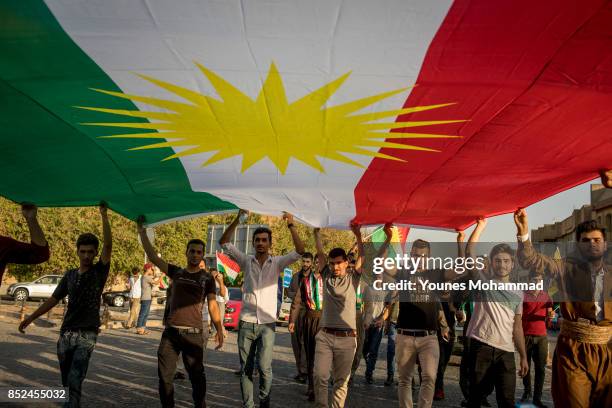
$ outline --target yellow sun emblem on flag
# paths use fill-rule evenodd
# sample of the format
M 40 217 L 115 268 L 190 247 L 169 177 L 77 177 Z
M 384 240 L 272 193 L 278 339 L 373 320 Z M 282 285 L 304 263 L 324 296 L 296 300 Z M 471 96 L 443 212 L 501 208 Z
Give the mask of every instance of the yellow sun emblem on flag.
M 144 75 L 140 77 L 184 99 L 187 103 L 96 89 L 95 91 L 161 108 L 169 112 L 154 112 L 84 107 L 79 108 L 123 116 L 145 118 L 156 122 L 134 123 L 119 122 L 105 123 L 84 123 L 89 125 L 147 130 L 147 133 L 116 134 L 101 138 L 144 139 L 166 139 L 162 142 L 142 145 L 128 150 L 170 148 L 186 148 L 169 156 L 165 160 L 209 152 L 214 152 L 201 166 L 206 166 L 242 154 L 242 173 L 266 157 L 284 174 L 292 157 L 322 172 L 326 172 L 318 158 L 327 158 L 359 167 L 363 166 L 345 154 L 355 154 L 393 160 L 402 160 L 374 149 L 388 148 L 404 150 L 437 151 L 426 147 L 388 141 L 384 139 L 419 139 L 452 138 L 459 136 L 416 133 L 389 133 L 388 130 L 459 122 L 463 120 L 379 122 L 380 120 L 410 113 L 429 110 L 452 105 L 448 103 L 361 114 L 357 112 L 379 101 L 402 92 L 408 88 L 390 91 L 331 107 L 324 106 L 328 100 L 349 76 L 349 72 L 296 101 L 289 103 L 281 77 L 273 62 L 260 92 L 255 101 L 206 67 L 196 64 L 216 90 L 220 100 L 179 86 Z

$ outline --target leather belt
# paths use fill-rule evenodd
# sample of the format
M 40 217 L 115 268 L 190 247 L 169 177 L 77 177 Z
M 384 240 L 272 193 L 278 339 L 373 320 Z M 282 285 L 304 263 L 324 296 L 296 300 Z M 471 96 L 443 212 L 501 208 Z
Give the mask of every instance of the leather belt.
M 415 337 L 423 337 L 431 335 L 436 335 L 437 333 L 436 331 L 432 330 L 414 330 L 402 329 L 398 328 L 397 330 L 396 328 L 397 334 L 398 334 Z
M 192 328 L 194 327 L 188 328 L 182 328 L 172 327 L 172 326 L 168 328 L 182 334 L 199 334 L 203 333 L 203 330 L 200 328 Z
M 356 337 L 356 331 L 351 329 L 344 329 L 326 328 L 322 328 L 322 330 L 326 333 L 334 335 L 338 337 Z

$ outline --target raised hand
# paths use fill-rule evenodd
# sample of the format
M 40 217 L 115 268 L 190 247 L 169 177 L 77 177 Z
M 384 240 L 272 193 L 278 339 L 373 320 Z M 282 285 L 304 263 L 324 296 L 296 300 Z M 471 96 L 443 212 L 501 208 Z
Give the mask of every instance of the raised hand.
M 286 221 L 288 225 L 291 224 L 293 224 L 294 220 L 294 219 L 293 215 L 287 212 L 283 212 L 283 216 L 282 218 Z
M 144 215 L 139 215 L 136 222 L 137 224 L 137 230 L 139 233 L 145 231 L 144 222 L 145 224 L 146 219 Z
M 387 238 L 390 239 L 392 238 L 393 232 L 393 224 L 391 223 L 386 223 L 383 228 L 384 231 Z
M 464 242 L 465 238 L 465 232 L 462 230 L 457 230 L 457 237 L 456 239 L 458 243 L 460 243 Z
M 99 204 L 99 210 L 102 217 L 107 217 L 108 204 L 105 201 L 101 201 Z
M 517 235 L 525 235 L 529 233 L 528 221 L 527 214 L 524 208 L 520 208 L 515 211 L 514 216 L 514 221 L 517 228 Z
M 28 203 L 23 203 L 21 208 L 22 212 L 23 215 L 26 220 L 29 220 L 36 219 L 37 215 L 37 208 L 35 205 Z
M 607 188 L 612 188 L 612 169 L 604 169 L 600 170 L 601 183 Z

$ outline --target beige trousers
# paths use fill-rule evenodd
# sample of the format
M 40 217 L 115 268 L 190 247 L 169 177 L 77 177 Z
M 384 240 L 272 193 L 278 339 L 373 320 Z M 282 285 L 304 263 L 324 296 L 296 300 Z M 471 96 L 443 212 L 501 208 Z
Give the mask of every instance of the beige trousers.
M 132 328 L 136 324 L 138 317 L 138 316 L 140 309 L 140 298 L 134 298 L 130 299 L 130 307 L 129 316 L 126 324 L 126 328 Z
M 400 408 L 413 408 L 412 393 L 412 378 L 415 371 L 416 362 L 418 357 L 422 372 L 421 371 L 422 380 L 420 388 L 417 407 L 420 408 L 428 408 L 432 406 L 439 358 L 439 346 L 436 334 L 422 337 L 417 337 L 402 335 L 398 333 L 396 337 L 396 356 L 398 376 L 398 396 Z
M 315 406 L 318 408 L 328 408 L 328 384 L 331 373 L 334 382 L 333 389 L 332 408 L 340 408 L 344 407 L 351 370 L 351 368 L 357 345 L 355 337 L 338 337 L 320 330 L 316 336 L 315 356 L 313 378 L 314 376 Z

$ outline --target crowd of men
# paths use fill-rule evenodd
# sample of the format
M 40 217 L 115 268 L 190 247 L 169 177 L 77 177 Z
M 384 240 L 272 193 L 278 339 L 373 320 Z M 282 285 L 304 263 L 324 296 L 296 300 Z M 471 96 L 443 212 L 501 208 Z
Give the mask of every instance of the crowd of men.
M 238 333 L 242 406 L 255 407 L 254 370 L 259 371 L 258 406 L 270 407 L 273 370 L 272 360 L 278 307 L 277 300 L 278 278 L 286 267 L 302 259 L 302 268 L 294 277 L 291 287 L 292 302 L 289 324 L 298 372 L 295 380 L 307 384 L 306 398 L 318 407 L 343 407 L 361 357 L 366 361 L 365 381 L 371 385 L 381 340 L 388 337 L 386 386 L 394 386 L 396 372 L 399 407 L 412 407 L 414 376 L 420 377 L 417 407 L 430 407 L 435 400 L 444 399 L 444 373 L 453 349 L 455 320 L 464 324 L 463 355 L 460 370 L 460 385 L 468 407 L 488 406 L 487 397 L 494 392 L 498 407 L 515 407 L 516 376 L 523 377 L 524 393 L 521 399 L 543 408 L 542 394 L 548 350 L 545 321 L 552 313 L 552 303 L 545 291 L 468 291 L 459 295 L 436 292 L 418 286 L 411 293 L 374 290 L 374 280 L 389 281 L 426 279 L 434 283 L 475 279 L 506 283 L 517 266 L 531 271 L 530 280 L 554 279 L 565 296 L 559 307 L 563 318 L 552 365 L 552 395 L 556 407 L 612 407 L 611 293 L 612 273 L 605 261 L 607 246 L 605 229 L 592 220 L 581 223 L 576 230 L 577 251 L 557 260 L 538 252 L 530 241 L 526 210 L 520 209 L 513 214 L 517 230 L 517 252 L 509 244 L 498 244 L 489 252 L 487 267 L 460 274 L 448 269 L 385 270 L 383 274 L 374 276 L 368 272 L 368 261 L 359 225 L 351 225 L 356 241 L 354 252 L 336 247 L 325 253 L 319 229 L 314 229 L 316 254 L 307 253 L 290 214 L 284 216 L 296 250 L 281 256 L 271 256 L 272 230 L 257 228 L 251 237 L 255 255 L 244 254 L 229 242 L 245 210 L 241 210 L 218 242 L 225 252 L 239 264 L 244 276 L 242 305 Z M 196 237 L 186 242 L 186 266 L 172 265 L 159 256 L 145 232 L 143 216 L 137 222 L 138 232 L 148 259 L 171 279 L 164 319 L 164 329 L 158 349 L 159 398 L 163 407 L 174 407 L 174 382 L 179 355 L 190 378 L 194 407 L 205 407 L 206 383 L 203 360 L 208 334 L 203 322 L 204 302 L 216 332 L 217 350 L 224 344 L 224 332 L 217 297 L 227 295 L 219 275 L 209 272 L 203 262 L 205 243 Z M 112 233 L 105 203 L 99 205 L 103 230 L 102 251 L 97 237 L 89 232 L 79 236 L 75 246 L 80 265 L 66 272 L 51 297 L 18 325 L 21 332 L 65 297 L 69 298 L 57 345 L 62 384 L 69 389 L 68 407 L 80 407 L 82 385 L 99 331 L 101 294 L 108 278 L 112 253 Z M 31 244 L 0 236 L 0 272 L 7 263 L 41 263 L 49 259 L 49 246 L 38 223 L 36 206 L 21 206 L 30 231 Z M 474 249 L 487 223 L 480 218 L 466 245 L 462 231 L 457 235 L 458 256 L 475 257 Z M 410 249 L 410 257 L 432 257 L 430 243 L 416 238 Z M 385 256 L 390 246 L 392 224 L 384 226 L 386 238 L 374 256 Z M 602 173 L 602 184 L 612 188 L 612 172 Z M 535 379 L 532 387 L 529 366 L 534 367 Z M 128 325 L 135 324 L 136 313 L 132 314 Z M 333 386 L 330 403 L 328 387 Z M 519 367 L 514 364 L 517 351 Z

